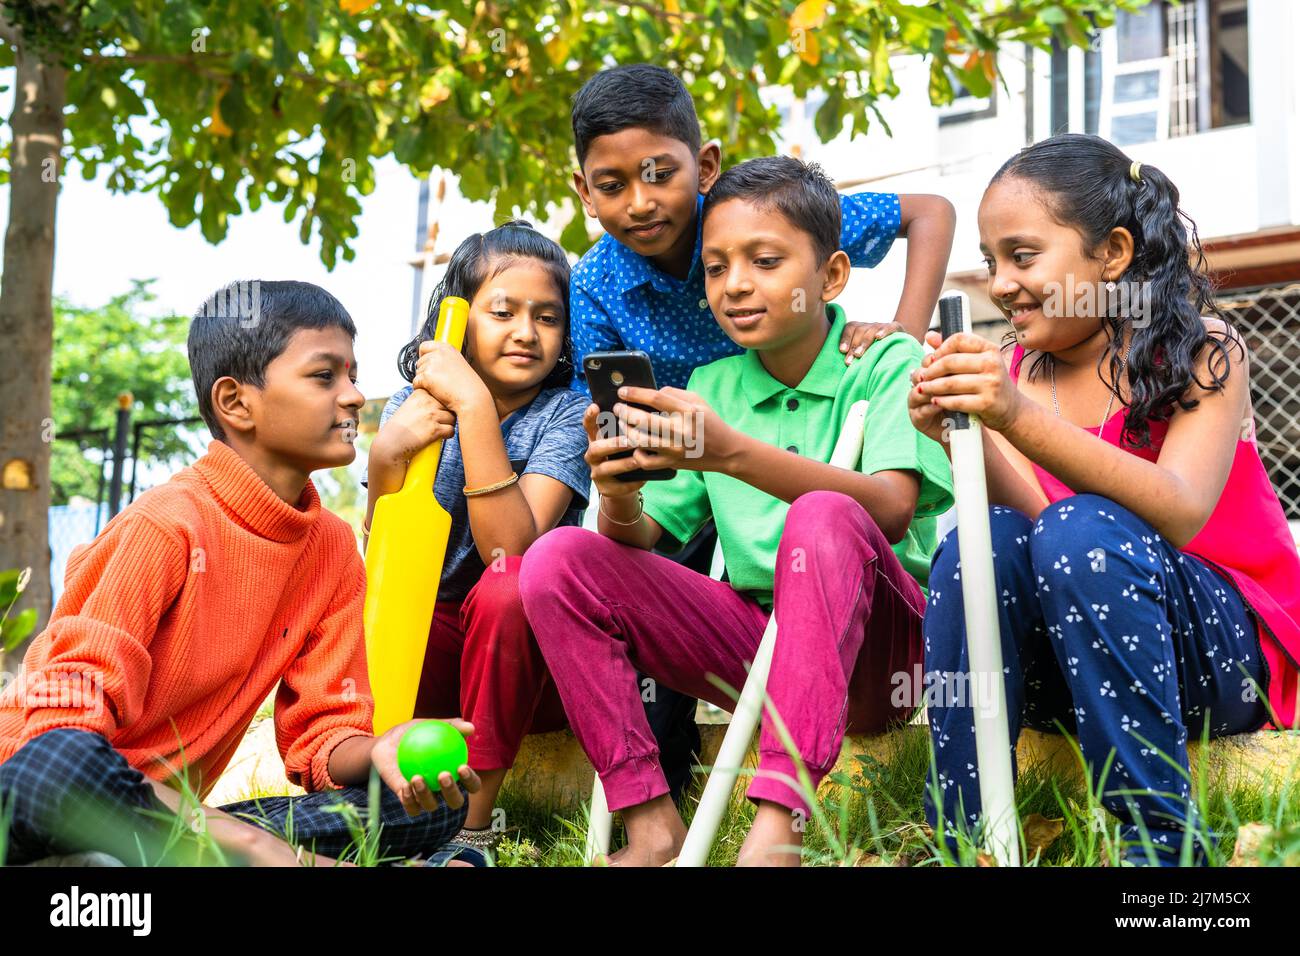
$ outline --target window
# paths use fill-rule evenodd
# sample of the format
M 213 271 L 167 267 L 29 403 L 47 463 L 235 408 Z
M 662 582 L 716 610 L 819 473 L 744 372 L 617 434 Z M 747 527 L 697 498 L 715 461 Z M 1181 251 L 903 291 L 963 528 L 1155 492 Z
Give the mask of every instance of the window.
M 1112 36 L 1102 43 L 1102 71 L 1104 76 L 1099 107 L 1099 134 L 1121 147 L 1166 138 L 1169 134 L 1169 123 L 1171 63 L 1165 52 L 1167 48 L 1164 11 L 1157 2 L 1133 14 L 1120 12 Z M 1187 6 L 1176 8 L 1186 12 Z
M 1068 50 L 1053 39 L 1050 63 L 1050 128 L 1052 134 L 1071 131 L 1070 120 L 1070 97 L 1072 80 L 1070 73 Z M 1092 45 L 1083 52 L 1083 65 L 1082 82 L 1084 103 L 1083 122 L 1083 132 L 1094 135 L 1099 132 L 1101 88 L 1101 55 L 1098 49 L 1098 36 L 1094 34 Z
M 1083 71 L 1071 77 L 1070 62 L 1077 55 L 1053 42 L 1050 81 L 1050 132 L 1073 130 L 1099 134 L 1122 146 L 1187 135 L 1250 121 L 1249 64 L 1247 34 L 1247 0 L 1183 0 L 1182 4 L 1156 0 L 1136 12 L 1118 11 L 1114 28 L 1100 33 L 1092 48 L 1083 52 Z M 1071 122 L 1070 103 L 1082 94 L 1084 111 Z
M 1119 11 L 1115 26 L 1115 40 L 1118 60 L 1123 63 L 1156 59 L 1164 56 L 1166 47 L 1164 31 L 1165 19 L 1162 4 L 1158 1 L 1134 13 Z
M 1210 52 L 1211 124 L 1214 128 L 1250 123 L 1249 64 L 1247 34 L 1247 0 L 1223 0 L 1216 4 L 1210 27 Z

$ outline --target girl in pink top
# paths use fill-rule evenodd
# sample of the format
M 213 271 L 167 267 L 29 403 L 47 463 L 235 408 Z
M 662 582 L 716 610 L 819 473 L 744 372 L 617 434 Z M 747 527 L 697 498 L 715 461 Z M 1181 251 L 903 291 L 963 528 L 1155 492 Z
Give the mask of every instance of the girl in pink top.
M 1246 348 L 1212 298 L 1194 225 L 1189 236 L 1174 184 L 1158 169 L 1135 162 L 1097 136 L 1060 135 L 1019 152 L 994 175 L 978 210 L 981 248 L 989 269 L 989 295 L 1015 328 L 1011 353 L 970 334 L 942 341 L 914 375 L 909 404 L 915 427 L 940 440 L 949 411 L 971 412 L 982 419 L 1012 748 L 1021 726 L 1074 731 L 1104 805 L 1119 819 L 1127 859 L 1163 865 L 1200 861 L 1215 837 L 1194 821 L 1188 781 L 1187 740 L 1295 724 L 1300 643 L 1300 560 L 1255 445 Z M 978 823 L 980 809 L 971 708 L 961 696 L 945 693 L 928 712 L 936 760 L 926 811 L 948 841 L 957 825 Z M 935 551 L 925 625 L 927 679 L 944 682 L 968 671 L 955 531 Z

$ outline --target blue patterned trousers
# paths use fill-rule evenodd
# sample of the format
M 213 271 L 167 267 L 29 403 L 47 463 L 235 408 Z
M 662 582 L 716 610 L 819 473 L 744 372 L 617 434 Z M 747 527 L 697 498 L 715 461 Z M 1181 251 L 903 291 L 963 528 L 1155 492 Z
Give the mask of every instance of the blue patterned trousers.
M 1146 522 L 1105 497 L 1078 494 L 1047 507 L 1035 523 L 1017 511 L 995 505 L 990 511 L 1012 762 L 1020 727 L 1075 733 L 1103 805 L 1121 820 L 1126 857 L 1136 862 L 1176 866 L 1189 813 L 1189 789 L 1187 743 L 1207 726 L 1211 737 L 1256 730 L 1266 721 L 1267 667 L 1259 650 L 1255 622 L 1232 584 L 1203 562 L 1174 548 Z M 948 836 L 961 813 L 973 825 L 981 814 L 972 707 L 960 695 L 929 689 L 927 709 L 937 776 L 928 781 L 925 811 L 937 834 L 941 814 Z M 934 688 L 957 685 L 951 675 L 969 675 L 957 534 L 953 530 L 935 551 L 929 583 L 931 591 L 924 621 L 926 682 Z M 1143 828 L 1157 853 L 1154 861 L 1140 847 Z

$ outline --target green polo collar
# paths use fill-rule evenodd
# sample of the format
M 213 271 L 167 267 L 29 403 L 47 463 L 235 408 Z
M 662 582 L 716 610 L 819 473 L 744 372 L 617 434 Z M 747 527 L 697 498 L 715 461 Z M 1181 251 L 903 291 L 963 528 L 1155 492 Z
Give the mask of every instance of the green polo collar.
M 843 356 L 838 347 L 846 318 L 843 309 L 832 302 L 828 307 L 831 315 L 831 325 L 821 349 L 796 391 L 835 398 L 846 368 Z M 742 355 L 741 383 L 746 398 L 752 407 L 756 407 L 778 393 L 787 390 L 787 386 L 772 376 L 762 364 L 758 351 L 750 349 Z

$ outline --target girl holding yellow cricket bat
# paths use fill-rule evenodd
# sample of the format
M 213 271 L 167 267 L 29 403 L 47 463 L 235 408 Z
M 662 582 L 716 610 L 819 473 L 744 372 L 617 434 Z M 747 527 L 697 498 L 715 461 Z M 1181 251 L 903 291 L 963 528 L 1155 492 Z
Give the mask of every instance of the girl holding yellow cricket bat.
M 567 316 L 569 265 L 562 249 L 523 221 L 514 221 L 461 242 L 431 299 L 424 328 L 399 354 L 400 373 L 412 384 L 392 395 L 369 453 L 367 529 L 379 497 L 401 489 L 411 457 L 433 442 L 444 441 L 433 494 L 453 519 L 440 581 L 428 583 L 438 591 L 415 711 L 417 718 L 458 715 L 475 727 L 468 740 L 469 763 L 483 779 L 458 841 L 476 847 L 491 846 L 494 799 L 526 733 L 564 727 L 564 713 L 525 618 L 518 594 L 518 570 L 523 553 L 535 539 L 556 526 L 580 524 L 590 483 L 583 422 L 587 398 L 569 388 L 574 371 Z M 471 303 L 463 352 L 434 339 L 439 304 L 450 295 Z

